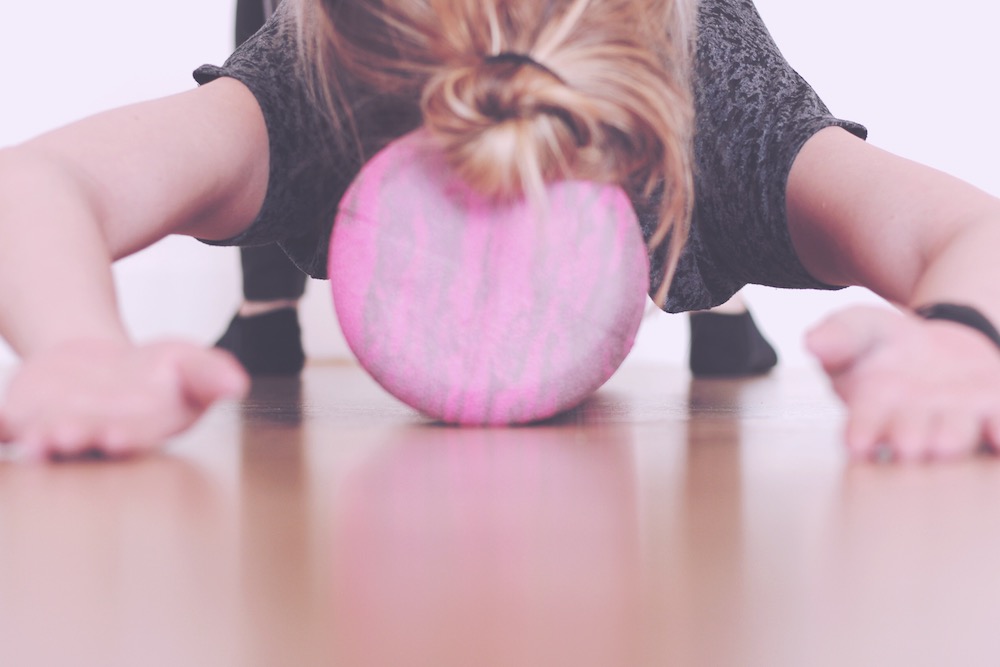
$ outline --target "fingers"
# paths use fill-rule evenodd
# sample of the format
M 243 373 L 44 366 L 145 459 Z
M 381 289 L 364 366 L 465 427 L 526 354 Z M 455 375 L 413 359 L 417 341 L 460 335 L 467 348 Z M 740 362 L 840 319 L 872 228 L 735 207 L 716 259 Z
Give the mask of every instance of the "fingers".
M 82 421 L 71 421 L 54 425 L 45 436 L 45 447 L 53 453 L 58 453 L 69 456 L 78 456 L 94 446 L 97 434 L 94 428 Z
M 984 440 L 984 425 L 979 419 L 963 419 L 958 415 L 947 414 L 940 417 L 931 433 L 929 441 L 929 449 L 934 460 L 949 461 L 958 459 L 970 453 L 978 452 L 982 447 Z
M 881 459 L 886 457 L 902 462 L 956 459 L 978 451 L 984 441 L 1000 452 L 1000 358 L 992 347 L 966 336 L 966 331 L 936 326 L 880 308 L 859 307 L 845 310 L 828 318 L 808 334 L 807 345 L 829 375 L 836 393 L 843 399 L 847 408 L 845 443 L 852 458 Z
M 845 442 L 849 455 L 855 459 L 872 459 L 876 457 L 878 447 L 882 441 L 885 428 L 885 419 L 878 410 L 866 405 L 859 405 L 858 407 L 848 410 L 848 417 L 845 428 Z
M 983 449 L 995 454 L 1000 453 L 1000 407 L 989 418 L 984 429 Z
M 30 386 L 24 391 L 25 387 L 16 386 L 0 416 L 0 441 L 12 443 L 16 457 L 23 459 L 68 459 L 93 456 L 98 453 L 108 456 L 118 456 L 119 452 L 109 445 L 107 435 L 110 425 L 121 423 L 123 414 L 128 410 L 122 408 L 123 399 L 100 400 L 95 391 L 81 397 L 77 392 L 65 393 L 53 388 L 44 393 L 46 400 L 38 401 Z
M 0 411 L 0 444 L 12 442 L 13 438 L 13 435 L 8 424 L 8 420 L 2 411 Z
M 807 349 L 818 359 L 826 372 L 834 376 L 846 371 L 880 342 L 884 336 L 884 330 L 894 325 L 898 314 L 874 308 L 856 307 L 839 312 L 829 317 L 808 332 L 806 338 Z
M 870 403 L 866 407 L 850 410 L 845 432 L 845 441 L 850 457 L 856 460 L 890 460 L 906 463 L 958 460 L 979 451 L 984 443 L 990 444 L 995 451 L 1000 451 L 1000 414 L 990 420 L 972 406 L 912 406 L 892 407 Z
M 229 399 L 238 399 L 244 397 L 249 390 L 250 382 L 246 372 L 236 359 L 229 354 L 220 350 L 200 350 L 201 354 L 185 356 L 179 363 L 183 386 L 183 390 L 187 399 L 196 409 L 203 410 L 218 400 Z
M 151 445 L 143 444 L 135 437 L 113 439 L 105 430 L 94 425 L 89 425 L 84 421 L 78 420 L 49 426 L 30 426 L 13 433 L 8 441 L 14 443 L 16 453 L 21 460 L 39 460 L 66 461 L 87 458 L 121 458 L 129 456 L 142 449 L 150 449 Z
M 235 359 L 225 353 L 189 343 L 156 343 L 139 349 L 117 349 L 94 363 L 75 355 L 25 364 L 12 383 L 0 419 L 0 442 L 15 442 L 17 452 L 32 458 L 124 457 L 153 449 L 191 425 L 217 400 L 243 396 L 250 385 L 246 373 Z

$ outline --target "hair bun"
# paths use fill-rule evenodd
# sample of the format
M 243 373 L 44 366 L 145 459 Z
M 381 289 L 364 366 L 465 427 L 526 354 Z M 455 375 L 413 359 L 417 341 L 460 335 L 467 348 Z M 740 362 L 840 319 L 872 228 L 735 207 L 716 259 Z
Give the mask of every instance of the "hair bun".
M 396 97 L 404 104 L 419 93 L 423 120 L 454 172 L 481 194 L 507 198 L 525 194 L 545 204 L 546 183 L 567 178 L 620 184 L 636 204 L 655 212 L 659 223 L 648 240 L 652 248 L 669 244 L 661 273 L 669 279 L 686 237 L 694 200 L 693 165 L 694 106 L 690 80 L 697 25 L 698 0 L 365 0 L 296 2 L 300 9 L 299 27 L 314 40 L 313 54 L 326 43 L 328 55 L 319 59 L 320 88 L 328 92 L 336 87 L 335 73 L 342 70 L 375 94 Z M 320 21 L 308 21 L 308 7 L 320 7 Z M 668 279 L 658 285 L 657 300 L 663 302 Z
M 494 55 L 488 56 L 483 59 L 483 63 L 489 66 L 498 65 L 506 65 L 514 68 L 527 67 L 531 67 L 548 75 L 561 83 L 565 83 L 563 78 L 528 54 L 510 51 L 506 51 Z
M 526 55 L 506 53 L 486 58 L 475 64 L 449 68 L 430 79 L 424 91 L 422 103 L 425 125 L 442 143 L 451 166 L 474 188 L 486 195 L 504 198 L 541 193 L 546 182 L 572 176 L 578 150 L 590 143 L 590 124 L 574 107 L 581 108 L 579 97 L 556 73 Z

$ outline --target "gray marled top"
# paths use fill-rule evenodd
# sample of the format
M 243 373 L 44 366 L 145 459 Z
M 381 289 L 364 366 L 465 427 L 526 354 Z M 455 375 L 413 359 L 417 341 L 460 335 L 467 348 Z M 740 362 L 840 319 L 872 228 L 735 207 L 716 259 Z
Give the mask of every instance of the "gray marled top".
M 863 138 L 866 133 L 862 126 L 834 118 L 812 89 L 783 59 L 750 0 L 701 0 L 698 15 L 698 34 L 694 81 L 697 118 L 695 145 L 695 210 L 689 239 L 670 290 L 666 310 L 673 312 L 700 309 L 721 303 L 747 283 L 793 288 L 827 288 L 805 272 L 792 247 L 785 212 L 785 188 L 791 164 L 804 142 L 820 129 L 836 124 Z M 271 160 L 268 192 L 257 220 L 245 233 L 221 243 L 240 245 L 279 243 L 300 268 L 314 277 L 325 277 L 328 241 L 338 202 L 365 160 L 391 140 L 419 126 L 420 120 L 416 100 L 387 98 L 365 90 L 363 83 L 352 84 L 349 96 L 363 141 L 360 151 L 339 140 L 310 99 L 296 68 L 297 51 L 289 8 L 284 2 L 260 32 L 237 50 L 222 67 L 204 66 L 195 71 L 195 79 L 202 84 L 227 75 L 246 84 L 259 101 L 268 128 Z M 639 212 L 647 234 L 657 221 Z M 663 278 L 656 270 L 651 277 L 651 291 L 657 289 Z M 663 263 L 654 257 L 653 267 Z

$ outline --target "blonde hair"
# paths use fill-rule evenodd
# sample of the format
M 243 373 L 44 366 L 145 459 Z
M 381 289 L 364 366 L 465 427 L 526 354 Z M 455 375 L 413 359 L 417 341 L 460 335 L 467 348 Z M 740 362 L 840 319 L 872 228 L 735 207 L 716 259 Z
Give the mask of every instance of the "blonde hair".
M 315 78 L 314 91 L 336 121 L 356 134 L 355 123 L 343 98 L 340 77 L 345 74 L 378 92 L 420 100 L 423 123 L 440 142 L 449 163 L 469 185 L 487 195 L 503 198 L 524 195 L 540 201 L 546 182 L 568 178 L 620 183 L 636 201 L 659 204 L 659 224 L 649 243 L 655 249 L 670 237 L 658 301 L 662 303 L 688 231 L 693 198 L 692 158 L 693 106 L 689 78 L 695 0 L 297 0 L 302 57 Z

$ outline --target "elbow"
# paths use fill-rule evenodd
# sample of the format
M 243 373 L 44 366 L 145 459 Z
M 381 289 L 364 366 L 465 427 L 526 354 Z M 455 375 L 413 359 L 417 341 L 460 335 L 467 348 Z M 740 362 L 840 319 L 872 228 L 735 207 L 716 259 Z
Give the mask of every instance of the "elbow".
M 70 162 L 30 143 L 0 149 L 0 217 L 18 225 L 27 220 L 34 224 L 43 224 L 48 220 L 55 221 L 60 218 L 68 220 L 86 218 L 96 223 L 102 219 L 100 199 L 84 177 Z

